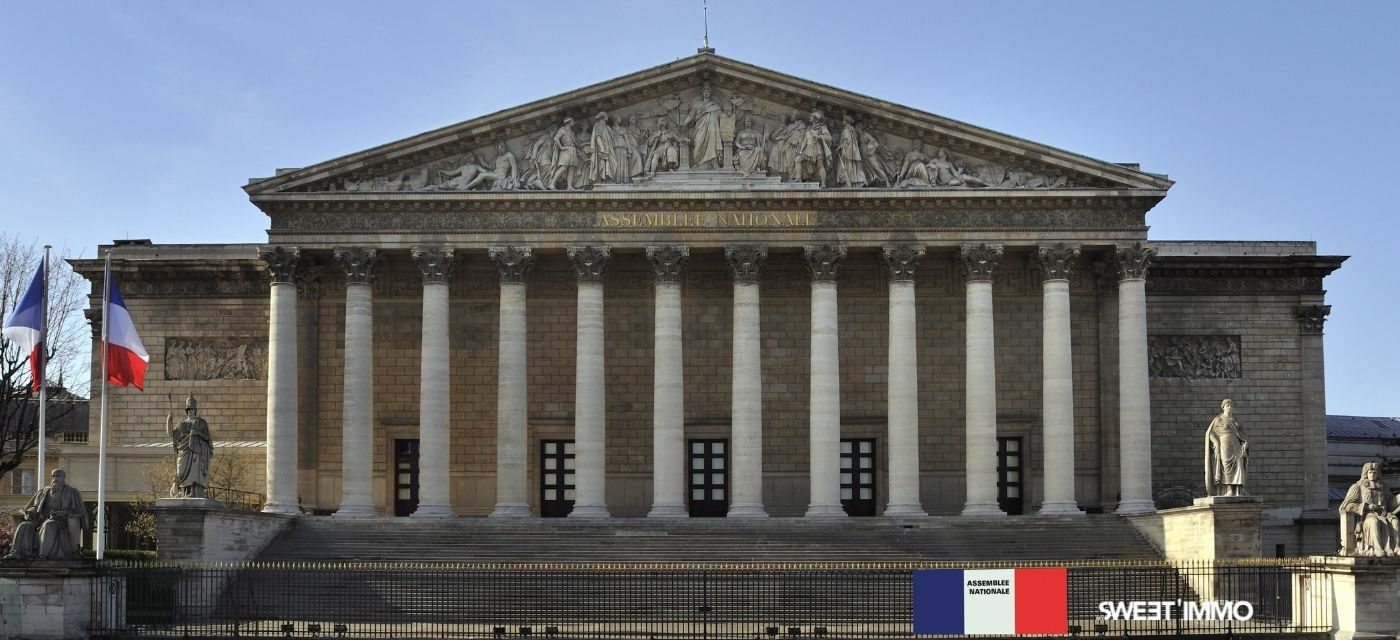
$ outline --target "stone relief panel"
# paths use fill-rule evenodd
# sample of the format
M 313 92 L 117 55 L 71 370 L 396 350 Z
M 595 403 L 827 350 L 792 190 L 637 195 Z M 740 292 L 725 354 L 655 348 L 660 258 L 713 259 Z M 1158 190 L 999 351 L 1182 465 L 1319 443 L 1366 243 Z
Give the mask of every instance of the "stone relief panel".
M 354 175 L 310 188 L 319 191 L 481 191 L 682 188 L 689 184 L 714 188 L 728 184 L 747 189 L 877 188 L 888 189 L 1053 189 L 1080 186 L 1070 176 L 1007 161 L 992 160 L 934 144 L 906 128 L 898 134 L 880 129 L 874 114 L 823 106 L 800 108 L 698 81 L 694 88 L 636 104 L 608 108 L 581 106 L 552 124 L 529 133 L 490 141 L 477 148 L 385 175 Z
M 1149 370 L 1151 378 L 1214 379 L 1237 379 L 1242 378 L 1240 336 L 1174 335 L 1148 336 Z
M 211 380 L 222 379 L 245 380 L 265 380 L 268 349 L 267 341 L 263 338 L 168 338 L 165 344 L 165 375 L 167 380 Z

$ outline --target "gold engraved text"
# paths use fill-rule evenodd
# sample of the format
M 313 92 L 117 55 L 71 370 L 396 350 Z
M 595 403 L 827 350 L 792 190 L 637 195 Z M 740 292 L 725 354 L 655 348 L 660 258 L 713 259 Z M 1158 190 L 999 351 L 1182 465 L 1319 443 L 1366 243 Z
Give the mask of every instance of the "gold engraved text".
M 816 215 L 811 212 L 600 212 L 596 216 L 596 226 L 602 228 L 731 228 L 754 227 L 772 228 L 783 227 L 810 227 L 816 225 Z

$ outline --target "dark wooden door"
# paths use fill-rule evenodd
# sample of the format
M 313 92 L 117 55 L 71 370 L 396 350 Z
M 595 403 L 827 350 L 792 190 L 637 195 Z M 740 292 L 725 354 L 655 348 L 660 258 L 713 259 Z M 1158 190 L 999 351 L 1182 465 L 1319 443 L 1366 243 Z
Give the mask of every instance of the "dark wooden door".
M 842 439 L 840 445 L 840 480 L 841 504 L 849 516 L 876 516 L 876 471 L 875 438 L 857 438 L 855 439 Z
M 1023 442 L 1022 437 L 999 437 L 997 454 L 998 492 L 998 502 L 1003 511 L 1011 515 L 1020 515 L 1024 513 Z
M 541 440 L 540 459 L 540 517 L 565 517 L 572 511 L 575 499 L 575 444 L 573 440 Z
M 728 449 L 726 439 L 693 439 L 688 441 L 689 451 L 689 479 L 688 483 L 689 513 L 690 517 L 726 517 L 729 502 L 727 457 Z
M 395 474 L 394 513 L 399 517 L 411 515 L 417 509 L 419 498 L 419 439 L 396 439 L 394 443 L 395 455 Z

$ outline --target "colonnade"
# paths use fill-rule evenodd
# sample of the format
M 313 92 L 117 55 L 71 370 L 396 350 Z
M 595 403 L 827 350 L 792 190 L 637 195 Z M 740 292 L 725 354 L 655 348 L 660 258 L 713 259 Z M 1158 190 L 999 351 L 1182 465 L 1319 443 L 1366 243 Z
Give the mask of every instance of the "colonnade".
M 964 516 L 998 516 L 996 459 L 997 431 L 993 273 L 1004 251 L 1001 244 L 975 243 L 958 247 L 966 283 L 966 495 Z M 759 279 L 768 253 L 762 245 L 733 245 L 724 250 L 733 280 L 733 326 L 730 517 L 766 517 L 762 486 L 762 388 Z M 921 516 L 915 281 L 924 246 L 899 244 L 882 247 L 881 257 L 889 275 L 888 433 L 888 484 L 886 516 Z M 1036 247 L 1036 259 L 1043 275 L 1043 514 L 1080 514 L 1075 498 L 1074 407 L 1069 279 L 1079 248 L 1055 244 Z M 843 517 L 839 479 L 840 407 L 838 340 L 838 272 L 847 250 L 840 245 L 811 245 L 802 250 L 811 276 L 811 317 L 808 517 Z M 653 499 L 649 517 L 686 516 L 681 284 L 689 248 L 666 244 L 645 250 L 655 276 L 655 317 Z M 576 499 L 571 518 L 608 518 L 604 484 L 606 396 L 603 321 L 604 275 L 612 254 L 607 246 L 587 245 L 567 249 L 577 277 L 575 409 Z M 529 246 L 500 246 L 488 250 L 500 273 L 496 502 L 491 517 L 528 517 L 525 281 L 535 258 Z M 1113 261 L 1118 283 L 1120 501 L 1118 513 L 1152 512 L 1145 278 L 1154 251 L 1138 244 L 1117 248 Z M 341 518 L 375 515 L 372 497 L 372 278 L 378 255 L 374 248 L 348 247 L 333 252 L 347 280 L 344 373 Z M 424 246 L 411 252 L 423 275 L 423 299 L 420 422 L 420 502 L 414 517 L 452 516 L 449 498 L 448 283 L 455 258 L 451 249 Z M 269 247 L 261 252 L 272 279 L 269 336 L 267 490 L 266 512 L 298 513 L 296 489 L 296 277 L 301 255 L 297 248 Z

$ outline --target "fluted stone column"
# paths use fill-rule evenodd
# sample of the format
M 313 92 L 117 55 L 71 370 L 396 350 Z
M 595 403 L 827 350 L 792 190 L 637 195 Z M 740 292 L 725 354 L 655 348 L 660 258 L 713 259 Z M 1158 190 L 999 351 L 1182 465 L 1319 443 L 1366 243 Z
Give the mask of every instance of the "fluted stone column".
M 1301 350 L 1302 392 L 1300 400 L 1304 428 L 1303 433 L 1303 518 L 1331 517 L 1334 512 L 1329 508 L 1327 463 L 1323 335 L 1325 322 L 1331 307 L 1323 304 L 1306 304 L 1323 301 L 1320 294 L 1297 309 Z
M 266 425 L 266 500 L 263 512 L 295 515 L 300 513 L 297 484 L 297 431 L 298 409 L 297 364 L 297 279 L 300 256 L 299 248 L 268 247 L 260 250 L 260 256 L 265 263 L 271 280 L 269 326 Z
M 423 295 L 420 375 L 419 446 L 419 501 L 413 517 L 451 517 L 449 458 L 450 448 L 450 403 L 449 279 L 454 263 L 454 255 L 452 249 L 430 248 L 414 248 L 411 252 L 423 275 Z
M 966 278 L 966 399 L 965 403 L 966 425 L 965 445 L 966 451 L 966 499 L 962 515 L 1004 515 L 997 501 L 997 413 L 992 280 L 993 270 L 1003 251 L 1001 244 L 966 244 L 961 247 L 961 256 Z
M 727 516 L 732 517 L 768 517 L 763 505 L 762 468 L 763 441 L 762 432 L 762 393 L 759 284 L 762 266 L 767 256 L 767 248 L 751 245 L 728 246 L 725 252 L 733 277 L 733 324 L 731 394 L 731 501 Z
M 526 316 L 526 279 L 534 260 L 530 247 L 491 247 L 488 254 L 495 261 L 500 277 L 500 297 L 499 304 L 496 487 L 496 503 L 490 517 L 529 517 L 527 468 L 528 450 Z
M 575 419 L 576 483 L 576 500 L 570 518 L 605 518 L 610 516 L 606 506 L 605 465 L 605 425 L 606 401 L 604 381 L 604 320 L 603 273 L 610 257 L 610 249 L 605 246 L 580 246 L 567 249 L 578 278 L 577 309 Z
M 919 258 L 925 253 L 922 247 L 906 245 L 884 247 L 882 255 L 890 276 L 889 299 L 888 390 L 888 449 L 889 453 L 888 488 L 889 498 L 883 515 L 905 517 L 927 515 L 921 506 L 918 425 L 918 400 L 915 283 L 915 271 Z
M 1069 277 L 1080 249 L 1062 244 L 1038 248 L 1038 262 L 1043 275 L 1042 403 L 1044 495 L 1039 514 L 1081 514 L 1075 496 L 1074 407 L 1071 319 Z
M 376 250 L 357 247 L 335 249 L 334 254 L 344 269 L 346 276 L 346 302 L 343 370 L 342 439 L 342 497 L 340 506 L 335 515 L 339 517 L 366 517 L 375 515 L 372 487 L 373 421 L 373 315 L 371 282 L 377 255 Z
M 804 252 L 812 279 L 811 290 L 811 334 L 809 416 L 809 466 L 810 500 L 806 517 L 846 517 L 840 502 L 839 451 L 841 421 L 840 406 L 838 335 L 837 279 L 839 263 L 847 254 L 843 246 L 821 245 L 805 247 Z
M 686 469 L 684 434 L 684 392 L 682 334 L 682 302 L 681 279 L 689 252 L 686 246 L 647 247 L 646 253 L 655 274 L 653 445 L 653 504 L 647 517 L 687 517 L 683 480 Z
M 1146 297 L 1145 287 L 1147 272 L 1156 251 L 1138 244 L 1118 249 L 1115 262 L 1119 278 L 1119 413 L 1120 498 L 1117 514 L 1133 514 L 1155 512 L 1152 491 L 1152 462 L 1150 420 L 1150 394 L 1147 352 Z

